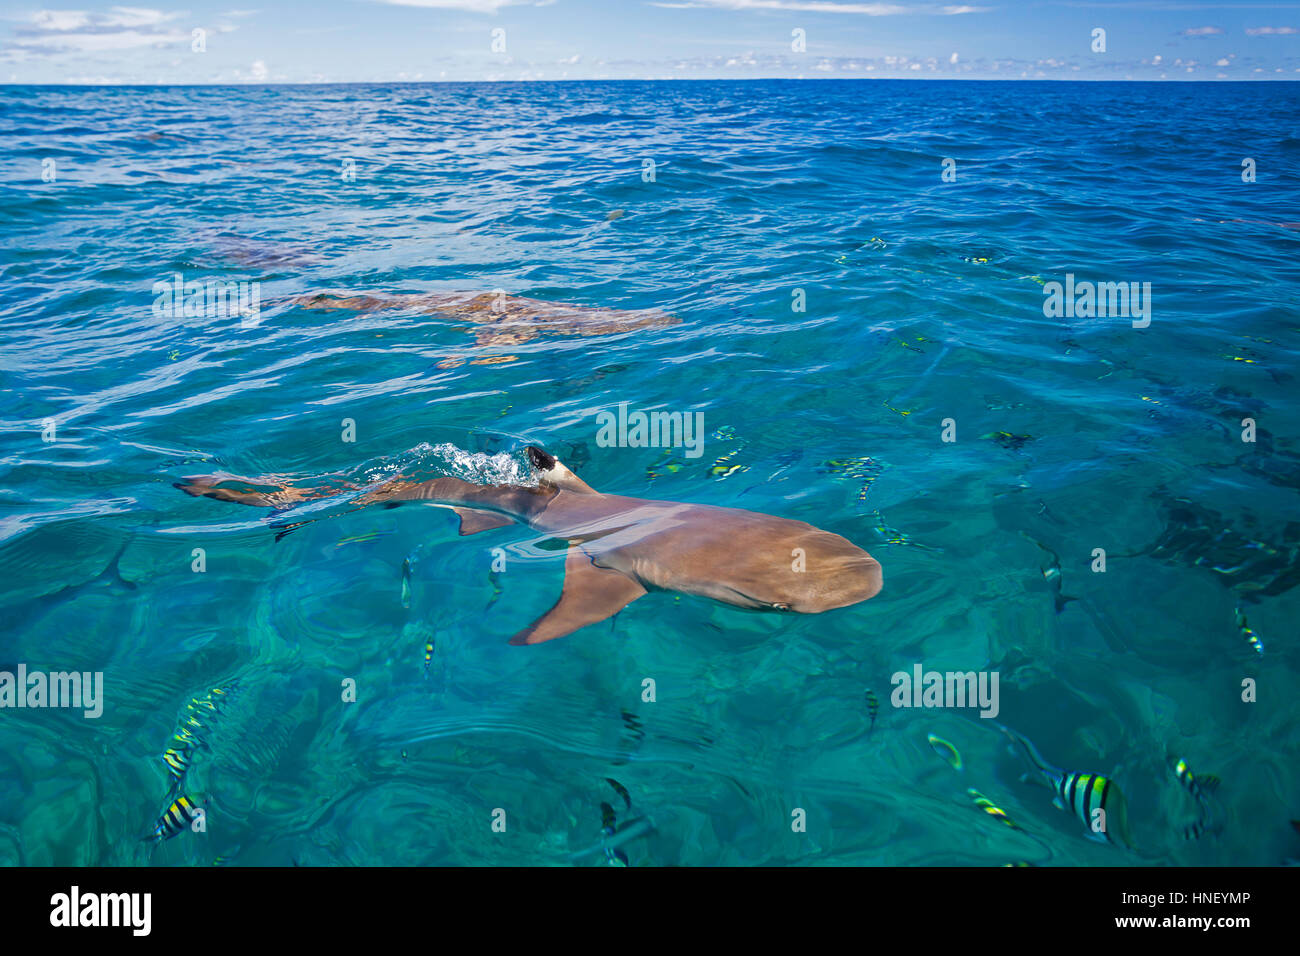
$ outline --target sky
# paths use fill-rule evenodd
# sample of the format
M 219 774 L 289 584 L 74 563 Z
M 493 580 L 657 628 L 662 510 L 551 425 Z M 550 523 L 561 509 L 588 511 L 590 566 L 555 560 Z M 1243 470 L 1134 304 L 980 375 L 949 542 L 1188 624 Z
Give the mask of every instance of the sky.
M 1152 80 L 1300 80 L 1300 0 L 973 0 L 969 3 L 908 0 L 547 0 L 244 0 L 246 9 L 218 3 L 138 7 L 75 1 L 59 7 L 0 0 L 0 84 L 181 84 L 665 79 L 848 78 Z

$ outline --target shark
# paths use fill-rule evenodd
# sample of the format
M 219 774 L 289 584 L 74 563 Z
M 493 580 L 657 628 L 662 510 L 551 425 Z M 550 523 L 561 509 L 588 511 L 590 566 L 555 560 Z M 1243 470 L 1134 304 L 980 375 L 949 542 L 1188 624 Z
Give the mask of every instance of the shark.
M 398 476 L 364 491 L 354 502 L 356 507 L 422 502 L 452 508 L 460 518 L 459 535 L 469 535 L 518 523 L 566 544 L 564 585 L 554 607 L 509 639 L 512 645 L 533 645 L 553 640 L 609 618 L 650 592 L 672 592 L 701 597 L 739 608 L 786 613 L 816 614 L 861 603 L 878 595 L 884 582 L 880 563 L 845 537 L 797 520 L 721 506 L 637 498 L 595 491 L 554 456 L 535 445 L 525 448 L 536 484 L 478 484 L 449 476 L 419 482 Z M 250 478 L 221 473 L 188 477 L 175 485 L 189 495 L 281 510 L 334 493 L 328 483 L 300 486 L 281 475 Z
M 297 297 L 290 304 L 306 310 L 338 310 L 368 312 L 402 310 L 473 327 L 476 347 L 489 348 L 521 345 L 542 337 L 589 337 L 616 334 L 639 329 L 658 329 L 680 324 L 681 319 L 658 309 L 627 310 L 544 301 L 497 292 L 463 292 L 386 294 L 321 292 Z M 497 364 L 518 359 L 512 355 L 495 355 L 472 360 L 470 365 Z M 438 363 L 438 368 L 456 368 L 464 362 L 453 356 Z

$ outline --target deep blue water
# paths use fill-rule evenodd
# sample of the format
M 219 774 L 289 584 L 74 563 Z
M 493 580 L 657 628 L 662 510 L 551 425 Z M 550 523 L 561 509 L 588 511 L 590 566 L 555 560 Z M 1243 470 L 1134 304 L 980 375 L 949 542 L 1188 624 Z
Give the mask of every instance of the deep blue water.
M 602 801 L 654 828 L 622 845 L 630 864 L 1278 864 L 1300 855 L 1297 680 L 1297 347 L 1300 342 L 1300 88 L 1295 84 L 1127 84 L 770 81 L 143 89 L 0 87 L 0 670 L 102 671 L 105 712 L 0 709 L 0 861 L 13 864 L 560 864 L 600 840 Z M 884 564 L 885 591 L 867 603 L 817 616 L 757 614 L 673 594 L 650 594 L 609 621 L 535 648 L 505 641 L 552 604 L 562 581 L 562 557 L 521 526 L 460 538 L 450 511 L 429 507 L 333 511 L 279 539 L 269 525 L 301 518 L 181 495 L 172 482 L 205 471 L 376 479 L 402 472 L 509 475 L 529 442 L 549 448 L 600 491 L 751 509 L 809 521 L 863 545 Z M 974 711 L 891 707 L 891 675 L 913 668 L 999 672 L 1001 719 L 1064 768 L 1110 775 L 1126 794 L 1136 853 L 1094 842 Z M 418 309 L 315 311 L 291 300 L 320 291 L 384 294 L 495 290 L 550 302 L 670 313 L 678 323 L 591 335 L 487 336 Z M 704 453 L 600 446 L 595 413 L 618 405 L 704 414 Z M 229 692 L 192 734 L 182 792 L 207 795 L 207 831 L 141 843 L 169 801 L 165 752 L 192 699 Z M 154 284 L 173 277 L 258 282 L 260 319 L 155 314 Z M 1149 327 L 1118 317 L 1044 315 L 1044 289 L 1067 279 L 1151 284 Z M 1207 798 L 1216 825 L 1197 839 L 1183 837 L 1201 811 L 1169 770 L 1174 757 L 1223 781 Z M 961 751 L 960 772 L 935 755 L 929 733 Z M 1019 830 L 980 810 L 968 788 L 1002 808 Z M 1260 655 L 1237 624 L 1238 608 L 1264 647 Z

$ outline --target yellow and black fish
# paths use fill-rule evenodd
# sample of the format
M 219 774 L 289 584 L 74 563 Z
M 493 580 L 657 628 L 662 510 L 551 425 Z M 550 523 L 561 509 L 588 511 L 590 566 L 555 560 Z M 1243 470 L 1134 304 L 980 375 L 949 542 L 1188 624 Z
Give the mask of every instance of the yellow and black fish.
M 659 469 L 672 473 L 679 471 L 682 466 L 681 460 L 674 455 L 671 449 L 665 449 L 658 460 L 646 468 L 646 476 L 648 480 L 654 480 L 663 476 Z
M 955 746 L 948 741 L 933 734 L 929 734 L 927 738 L 930 745 L 937 755 L 946 761 L 956 770 L 960 772 L 963 768 L 963 762 L 960 754 Z
M 206 695 L 193 697 L 185 704 L 181 722 L 162 758 L 172 781 L 169 794 L 178 792 L 192 764 L 195 753 L 201 749 L 209 749 L 205 732 L 211 729 L 217 718 L 224 712 L 224 708 L 229 699 L 229 692 L 236 685 L 232 683 L 226 687 L 214 687 Z
M 1018 450 L 1029 442 L 1035 440 L 1034 436 L 1026 434 L 1020 435 L 1002 431 L 997 431 L 979 437 L 986 439 L 990 439 L 1004 449 L 1013 450 Z
M 164 751 L 163 759 L 173 780 L 173 788 L 179 787 L 190 767 L 192 753 L 194 748 L 189 747 L 173 748 Z
M 1246 616 L 1239 607 L 1235 610 L 1238 628 L 1249 644 L 1261 657 L 1264 651 L 1263 645 L 1257 634 L 1248 625 Z
M 1220 780 L 1216 775 L 1194 775 L 1185 760 L 1179 758 L 1172 762 L 1173 772 L 1179 781 L 1198 802 L 1203 802 L 1208 798 L 1208 794 L 1219 786 Z
M 743 445 L 717 459 L 709 471 L 710 476 L 719 479 L 724 479 L 737 472 L 747 470 L 747 466 L 737 464 L 732 461 L 743 449 Z
M 1185 760 L 1178 758 L 1172 762 L 1172 769 L 1175 776 L 1196 802 L 1199 812 L 1198 819 L 1184 828 L 1183 837 L 1188 840 L 1197 839 L 1211 829 L 1215 822 L 1215 815 L 1208 796 L 1219 784 L 1219 778 L 1213 775 L 1194 775 Z
M 1014 830 L 1023 830 L 1020 826 L 1010 818 L 1008 814 L 980 792 L 972 788 L 968 788 L 967 793 L 981 810 L 993 817 Z
M 424 658 L 424 677 L 427 679 L 430 666 L 432 662 L 435 650 L 434 641 L 431 639 L 425 643 Z
M 868 689 L 865 694 L 865 699 L 870 720 L 870 726 L 869 733 L 873 732 L 876 721 L 879 708 L 879 701 L 873 691 Z
M 1054 805 L 1070 812 L 1087 827 L 1090 839 L 1132 849 L 1132 843 L 1128 828 L 1126 800 L 1118 784 L 1104 775 L 1067 771 L 1047 764 L 1030 741 L 1009 728 L 999 725 L 1012 741 L 1020 745 L 1042 780 L 1055 792 Z
M 181 795 L 171 804 L 159 819 L 153 831 L 143 839 L 147 841 L 160 842 L 170 839 L 192 825 L 202 812 L 202 799 L 197 802 L 186 795 Z

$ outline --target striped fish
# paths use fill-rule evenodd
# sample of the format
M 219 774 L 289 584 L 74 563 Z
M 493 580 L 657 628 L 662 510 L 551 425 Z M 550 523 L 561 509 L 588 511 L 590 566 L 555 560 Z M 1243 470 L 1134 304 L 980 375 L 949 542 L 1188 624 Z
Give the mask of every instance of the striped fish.
M 873 691 L 869 689 L 865 692 L 865 700 L 867 707 L 870 720 L 870 725 L 869 734 L 874 731 L 874 727 L 876 722 L 879 708 L 879 701 Z
M 1047 764 L 1030 741 L 1014 731 L 1000 725 L 1004 733 L 1022 748 L 1041 778 L 1055 793 L 1054 805 L 1070 812 L 1087 827 L 1091 839 L 1133 849 L 1128 829 L 1126 801 L 1118 784 L 1104 775 L 1090 773 L 1070 772 Z
M 1261 655 L 1264 653 L 1264 648 L 1257 634 L 1248 626 L 1247 619 L 1245 615 L 1240 608 L 1236 608 L 1237 625 L 1242 635 L 1256 652 Z
M 200 804 L 196 804 L 190 797 L 181 794 L 168 808 L 159 819 L 152 833 L 143 839 L 147 841 L 161 842 L 175 836 L 191 825 L 201 814 Z
M 173 788 L 179 787 L 190 765 L 193 748 L 189 747 L 173 748 L 164 751 L 163 759 L 173 780 Z
M 209 749 L 202 732 L 211 729 L 213 722 L 224 712 L 224 708 L 229 699 L 229 692 L 236 685 L 232 684 L 227 687 L 214 687 L 205 695 L 191 697 L 185 704 L 180 724 L 162 758 L 172 779 L 169 796 L 178 792 L 198 750 Z
M 1023 829 L 1016 822 L 1012 820 L 1006 812 L 996 805 L 988 798 L 973 788 L 968 788 L 967 793 L 981 810 L 998 820 L 1012 829 L 1017 830 Z
M 1214 812 L 1209 800 L 1209 794 L 1219 783 L 1219 778 L 1212 775 L 1195 776 L 1184 759 L 1179 758 L 1172 762 L 1172 769 L 1175 776 L 1196 802 L 1200 811 L 1198 819 L 1184 828 L 1183 837 L 1187 840 L 1198 839 L 1210 829 L 1214 822 Z

